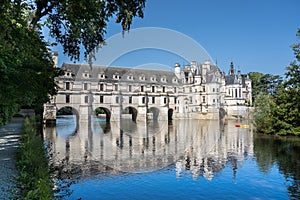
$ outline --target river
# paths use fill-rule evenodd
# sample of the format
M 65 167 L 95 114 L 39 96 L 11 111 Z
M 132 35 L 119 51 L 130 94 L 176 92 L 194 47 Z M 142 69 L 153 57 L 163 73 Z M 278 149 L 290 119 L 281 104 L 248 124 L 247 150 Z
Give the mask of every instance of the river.
M 136 122 L 126 119 L 121 122 L 114 122 L 106 123 L 102 118 L 94 118 L 88 123 L 79 123 L 77 126 L 75 116 L 68 115 L 58 117 L 56 127 L 44 127 L 44 138 L 48 151 L 49 160 L 55 185 L 55 198 L 60 199 L 300 199 L 300 137 L 280 137 L 255 134 L 252 128 L 235 128 L 236 121 L 229 121 L 223 127 L 218 121 L 210 120 L 174 120 L 170 123 L 166 122 Z

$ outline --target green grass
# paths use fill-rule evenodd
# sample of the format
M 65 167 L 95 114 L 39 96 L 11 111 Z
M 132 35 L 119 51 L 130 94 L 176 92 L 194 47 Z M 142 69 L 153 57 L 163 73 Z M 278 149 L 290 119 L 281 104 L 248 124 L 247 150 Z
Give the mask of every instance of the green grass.
M 52 199 L 53 197 L 52 182 L 50 176 L 48 165 L 48 161 L 45 155 L 46 155 L 41 134 L 40 135 L 37 128 L 37 124 L 34 118 L 26 118 L 24 122 L 23 131 L 20 140 L 20 145 L 17 152 L 17 168 L 19 172 L 18 181 L 18 186 L 20 191 L 19 198 L 22 199 Z

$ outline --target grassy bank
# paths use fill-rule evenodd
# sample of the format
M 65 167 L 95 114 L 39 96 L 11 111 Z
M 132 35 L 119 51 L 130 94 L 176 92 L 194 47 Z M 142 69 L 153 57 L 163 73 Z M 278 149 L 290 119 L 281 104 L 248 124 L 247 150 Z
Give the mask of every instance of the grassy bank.
M 48 162 L 46 156 L 42 138 L 38 131 L 37 124 L 34 118 L 28 118 L 24 120 L 23 132 L 20 139 L 20 145 L 17 152 L 17 168 L 19 172 L 18 182 L 18 186 L 20 190 L 20 194 L 19 195 L 20 199 L 52 199 L 53 195 L 52 184 L 48 167 Z

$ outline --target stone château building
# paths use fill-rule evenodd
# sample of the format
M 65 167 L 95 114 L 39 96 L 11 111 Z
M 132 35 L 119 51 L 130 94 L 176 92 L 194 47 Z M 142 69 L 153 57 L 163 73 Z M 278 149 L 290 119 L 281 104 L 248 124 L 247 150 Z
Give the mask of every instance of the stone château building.
M 234 66 L 231 62 L 229 73 L 225 74 L 217 66 L 206 60 L 202 65 L 194 61 L 182 68 L 177 62 L 174 67 L 174 71 L 169 71 L 103 66 L 93 66 L 77 64 L 71 64 L 63 63 L 62 68 L 65 72 L 63 76 L 57 78 L 58 84 L 60 88 L 57 95 L 53 97 L 49 103 L 44 106 L 44 120 L 55 120 L 57 110 L 66 107 L 72 107 L 81 120 L 88 120 L 89 116 L 94 112 L 96 108 L 102 108 L 106 114 L 108 121 L 118 121 L 126 115 L 130 115 L 134 121 L 139 120 L 144 121 L 149 119 L 160 120 L 164 120 L 180 118 L 209 119 L 218 117 L 219 110 L 222 109 L 230 116 L 246 115 L 247 106 L 251 105 L 251 81 L 247 75 L 242 75 L 239 69 L 236 74 Z

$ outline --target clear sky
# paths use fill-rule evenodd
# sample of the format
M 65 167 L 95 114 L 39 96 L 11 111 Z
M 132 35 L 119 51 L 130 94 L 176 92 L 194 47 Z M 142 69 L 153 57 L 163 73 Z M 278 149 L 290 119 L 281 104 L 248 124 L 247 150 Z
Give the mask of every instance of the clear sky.
M 254 71 L 265 73 L 278 74 L 283 75 L 286 67 L 294 58 L 293 52 L 289 46 L 297 42 L 296 34 L 297 28 L 300 28 L 300 0 L 183 0 L 147 0 L 144 19 L 135 18 L 131 28 L 156 27 L 169 29 L 185 35 L 194 40 L 203 47 L 220 69 L 228 72 L 230 62 L 233 61 L 236 67 L 239 67 L 243 73 Z M 168 52 L 150 49 L 129 52 L 121 57 L 112 64 L 132 67 L 149 63 L 156 63 L 164 65 L 173 66 L 177 61 L 181 64 L 187 64 L 185 60 L 178 57 L 172 52 Z M 109 25 L 107 33 L 107 39 L 112 36 L 121 32 L 121 27 L 112 21 Z M 59 64 L 70 61 L 59 51 Z M 124 38 L 125 41 L 131 33 L 130 31 Z M 203 60 L 195 60 L 199 62 L 203 62 Z

